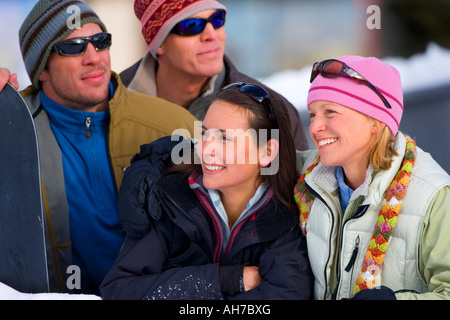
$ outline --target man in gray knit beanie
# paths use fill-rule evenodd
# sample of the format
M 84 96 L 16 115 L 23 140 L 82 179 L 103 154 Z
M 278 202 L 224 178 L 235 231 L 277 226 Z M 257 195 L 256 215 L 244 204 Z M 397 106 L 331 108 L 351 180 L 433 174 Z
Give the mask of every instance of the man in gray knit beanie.
M 115 260 L 126 236 L 117 210 L 117 196 L 125 169 L 130 165 L 130 159 L 140 151 L 140 146 L 171 134 L 176 130 L 183 129 L 194 135 L 194 123 L 197 119 L 185 109 L 168 101 L 130 91 L 124 86 L 118 74 L 112 71 L 110 54 L 111 36 L 93 10 L 80 0 L 39 0 L 25 19 L 19 33 L 20 45 L 23 57 L 32 85 L 21 92 L 33 117 L 38 139 L 46 242 L 47 265 L 51 292 L 99 293 L 99 285 Z M 0 68 L 0 91 L 8 80 L 13 83 L 16 78 L 6 68 Z
M 54 45 L 59 42 L 70 34 L 76 29 L 87 23 L 92 22 L 98 24 L 105 33 L 107 28 L 91 8 L 81 1 L 73 0 L 67 0 L 63 1 L 57 0 L 41 0 L 36 4 L 23 23 L 19 31 L 19 38 L 21 50 L 26 69 L 32 83 L 36 88 L 40 88 L 39 76 L 47 64 L 48 59 Z

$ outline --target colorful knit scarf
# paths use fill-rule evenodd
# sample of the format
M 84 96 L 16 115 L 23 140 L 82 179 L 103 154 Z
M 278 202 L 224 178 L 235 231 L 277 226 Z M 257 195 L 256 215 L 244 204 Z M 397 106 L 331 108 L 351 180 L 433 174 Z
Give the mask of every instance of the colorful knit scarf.
M 353 288 L 353 294 L 368 288 L 374 288 L 376 284 L 376 278 L 380 271 L 388 244 L 389 239 L 397 222 L 397 217 L 401 207 L 401 202 L 405 195 L 409 180 L 416 157 L 416 146 L 415 141 L 406 136 L 406 152 L 401 166 L 385 193 L 383 203 L 379 212 L 376 224 L 363 261 L 361 271 Z M 306 225 L 309 213 L 315 197 L 306 187 L 304 181 L 306 176 L 317 166 L 318 161 L 309 166 L 306 170 L 300 177 L 298 182 L 294 190 L 294 196 L 300 212 L 300 221 L 303 232 L 306 236 Z

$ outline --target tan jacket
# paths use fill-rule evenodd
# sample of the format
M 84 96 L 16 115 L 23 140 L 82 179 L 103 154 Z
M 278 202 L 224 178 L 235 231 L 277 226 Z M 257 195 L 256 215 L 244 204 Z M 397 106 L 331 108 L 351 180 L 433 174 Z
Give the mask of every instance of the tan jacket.
M 161 99 L 134 92 L 128 91 L 117 74 L 113 73 L 111 79 L 116 89 L 114 96 L 109 102 L 108 109 L 110 114 L 109 135 L 109 153 L 117 190 L 120 186 L 124 170 L 129 166 L 131 157 L 139 151 L 141 146 L 162 137 L 170 135 L 177 129 L 186 129 L 193 138 L 194 132 L 194 123 L 197 119 L 186 109 Z M 71 265 L 71 247 L 69 219 L 69 210 L 67 202 L 61 153 L 55 137 L 52 132 L 47 114 L 41 106 L 40 92 L 31 86 L 21 92 L 34 118 L 38 138 L 43 198 L 48 267 L 50 286 L 51 292 L 65 292 L 65 280 L 67 266 Z

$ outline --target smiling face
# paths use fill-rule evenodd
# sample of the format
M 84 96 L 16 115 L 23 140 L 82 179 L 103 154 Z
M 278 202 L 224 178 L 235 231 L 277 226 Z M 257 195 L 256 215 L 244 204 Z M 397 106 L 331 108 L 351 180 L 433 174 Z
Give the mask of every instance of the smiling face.
M 350 172 L 354 170 L 366 172 L 369 151 L 374 142 L 376 135 L 376 130 L 373 122 L 369 117 L 354 110 L 332 102 L 324 101 L 314 101 L 309 106 L 309 113 L 311 121 L 309 129 L 310 134 L 319 152 L 321 163 L 326 166 L 342 166 L 345 172 Z
M 223 26 L 215 30 L 211 23 L 207 23 L 206 27 L 200 34 L 191 36 L 183 36 L 170 33 L 169 34 L 157 52 L 158 56 L 158 63 L 166 69 L 170 69 L 172 74 L 183 76 L 206 77 L 210 77 L 220 72 L 223 67 L 223 60 L 226 37 L 225 29 Z M 205 10 L 189 18 L 208 18 L 217 10 Z
M 256 138 L 249 129 L 248 117 L 249 113 L 243 108 L 217 99 L 210 107 L 203 122 L 202 135 L 202 142 L 197 145 L 197 153 L 202 161 L 203 179 L 203 183 L 206 188 L 218 190 L 224 193 L 254 193 L 261 182 L 260 173 L 259 157 Z
M 53 100 L 60 104 L 72 109 L 88 111 L 100 111 L 105 110 L 109 99 L 109 84 L 111 76 L 110 54 L 108 49 L 96 51 L 92 44 L 89 42 L 85 54 L 77 56 L 61 56 L 54 52 L 50 55 L 47 66 L 38 79 L 42 82 L 42 88 L 47 95 Z M 90 36 L 102 32 L 100 26 L 94 23 L 87 23 L 79 29 L 75 29 L 65 40 L 72 38 Z

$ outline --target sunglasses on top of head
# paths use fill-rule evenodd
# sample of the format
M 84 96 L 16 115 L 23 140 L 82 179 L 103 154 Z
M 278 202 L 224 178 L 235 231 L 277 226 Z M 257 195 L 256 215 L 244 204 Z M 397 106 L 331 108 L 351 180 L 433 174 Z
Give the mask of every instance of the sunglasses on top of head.
M 86 50 L 89 43 L 92 43 L 96 51 L 102 50 L 110 48 L 112 42 L 111 39 L 112 39 L 111 34 L 106 32 L 102 32 L 88 37 L 80 37 L 68 39 L 60 42 L 54 45 L 53 49 L 58 55 L 67 56 L 76 56 L 84 54 Z
M 226 11 L 222 9 L 218 10 L 207 19 L 199 18 L 189 18 L 181 21 L 175 25 L 171 32 L 172 33 L 179 35 L 187 36 L 191 36 L 196 35 L 202 33 L 206 26 L 210 22 L 213 26 L 215 30 L 221 27 L 225 24 Z
M 220 90 L 225 90 L 232 87 L 236 87 L 239 88 L 239 92 L 243 93 L 263 105 L 274 129 L 275 128 L 279 128 L 278 124 L 274 110 L 270 101 L 270 96 L 268 92 L 262 87 L 258 85 L 254 84 L 249 84 L 242 82 L 236 82 L 238 83 L 233 83 L 226 86 Z
M 314 63 L 311 74 L 310 82 L 312 83 L 313 81 L 319 74 L 326 78 L 336 78 L 341 76 L 344 74 L 359 83 L 367 86 L 375 92 L 380 98 L 385 106 L 389 109 L 391 109 L 391 106 L 387 100 L 379 90 L 359 73 L 347 65 L 343 62 L 335 59 L 329 59 L 323 61 Z

